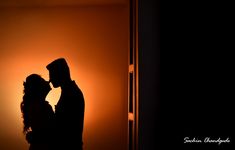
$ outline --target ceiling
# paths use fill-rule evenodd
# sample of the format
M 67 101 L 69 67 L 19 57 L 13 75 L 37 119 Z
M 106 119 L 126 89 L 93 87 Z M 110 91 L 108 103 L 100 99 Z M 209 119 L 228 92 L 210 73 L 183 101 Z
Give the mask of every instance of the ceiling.
M 126 3 L 130 0 L 0 0 L 0 7 L 14 7 L 37 6 L 59 6 L 82 5 L 119 5 L 128 4 Z

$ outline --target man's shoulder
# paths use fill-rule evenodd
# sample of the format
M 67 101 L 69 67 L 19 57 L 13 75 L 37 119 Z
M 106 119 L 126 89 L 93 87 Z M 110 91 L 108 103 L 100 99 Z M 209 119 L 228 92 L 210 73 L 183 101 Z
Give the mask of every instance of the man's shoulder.
M 72 87 L 71 85 L 72 90 L 70 90 L 76 94 L 79 94 L 80 97 L 82 95 L 83 97 L 83 95 L 82 91 L 76 83 L 75 81 L 72 81 Z

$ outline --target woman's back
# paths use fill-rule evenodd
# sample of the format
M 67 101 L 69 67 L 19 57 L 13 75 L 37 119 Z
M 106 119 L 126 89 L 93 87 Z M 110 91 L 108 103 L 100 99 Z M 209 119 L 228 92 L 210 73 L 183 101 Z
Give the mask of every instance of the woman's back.
M 30 150 L 35 150 L 41 149 L 45 150 L 53 148 L 52 147 L 53 141 L 52 143 L 53 138 L 53 134 L 54 118 L 54 113 L 52 109 L 52 108 L 47 101 L 42 102 L 44 103 L 36 103 L 32 104 L 32 108 L 31 106 L 29 110 L 30 117 L 31 127 L 33 135 L 32 141 L 30 146 Z

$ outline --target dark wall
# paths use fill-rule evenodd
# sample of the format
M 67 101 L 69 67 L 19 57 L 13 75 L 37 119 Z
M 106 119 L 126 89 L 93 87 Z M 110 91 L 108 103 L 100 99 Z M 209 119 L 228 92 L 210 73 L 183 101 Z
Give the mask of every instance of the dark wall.
M 159 25 L 159 13 L 157 1 L 153 1 L 139 0 L 139 25 L 138 23 L 139 29 L 139 146 L 140 150 L 156 150 L 156 145 L 157 123 L 157 115 L 160 109 L 158 104 L 159 100 L 159 81 L 160 73 L 159 75 L 160 65 L 160 60 Z
M 166 147 L 174 146 L 174 149 L 180 148 L 181 149 L 201 148 L 205 147 L 210 148 L 221 148 L 225 149 L 234 145 L 233 138 L 234 140 L 234 106 L 233 102 L 234 98 L 232 89 L 233 85 L 232 80 L 234 78 L 233 67 L 233 59 L 232 50 L 234 47 L 230 38 L 233 24 L 231 21 L 231 8 L 226 4 L 221 3 L 191 2 L 177 1 L 171 2 L 139 0 L 139 45 L 140 107 L 139 140 L 140 150 L 168 149 Z M 184 144 L 184 137 L 197 138 L 203 140 L 207 137 L 215 140 L 219 138 L 224 139 L 229 138 L 231 142 L 222 145 L 214 144 Z

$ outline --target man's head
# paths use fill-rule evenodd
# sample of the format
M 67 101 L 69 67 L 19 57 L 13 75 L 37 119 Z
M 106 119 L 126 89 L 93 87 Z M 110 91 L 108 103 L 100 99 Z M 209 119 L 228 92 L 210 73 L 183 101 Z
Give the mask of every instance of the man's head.
M 70 75 L 70 71 L 66 61 L 64 58 L 61 58 L 57 59 L 52 62 L 46 66 L 47 70 L 48 68 L 50 81 L 53 85 L 54 88 L 59 87 L 61 86 L 68 81 L 70 81 L 71 80 Z

